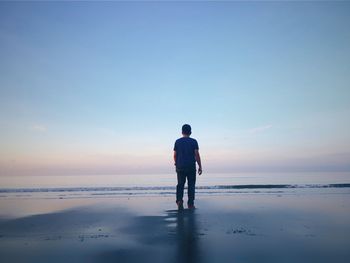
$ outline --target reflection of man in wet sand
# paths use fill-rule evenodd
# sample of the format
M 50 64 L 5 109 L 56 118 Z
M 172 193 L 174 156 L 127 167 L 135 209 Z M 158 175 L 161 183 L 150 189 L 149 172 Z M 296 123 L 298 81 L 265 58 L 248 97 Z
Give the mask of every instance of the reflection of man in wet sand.
M 178 246 L 177 245 L 176 262 L 187 263 L 192 263 L 201 262 L 200 257 L 199 246 L 198 241 L 197 224 L 195 216 L 196 216 L 195 212 L 190 211 L 186 211 L 181 213 L 177 213 L 176 230 Z
M 182 135 L 184 136 L 176 140 L 174 147 L 174 160 L 176 168 L 177 176 L 176 202 L 180 211 L 183 209 L 183 197 L 184 187 L 187 177 L 188 185 L 188 208 L 191 209 L 195 208 L 194 205 L 195 193 L 196 171 L 196 161 L 198 164 L 198 174 L 201 175 L 202 173 L 201 159 L 200 157 L 198 143 L 194 138 L 190 138 L 191 132 L 191 126 L 187 124 L 182 126 Z

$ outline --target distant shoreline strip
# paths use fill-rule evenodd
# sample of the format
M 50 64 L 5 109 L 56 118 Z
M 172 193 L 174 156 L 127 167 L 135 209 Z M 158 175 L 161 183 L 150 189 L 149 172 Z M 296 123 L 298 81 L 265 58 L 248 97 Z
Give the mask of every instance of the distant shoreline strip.
M 0 193 L 34 193 L 57 192 L 99 192 L 138 191 L 160 191 L 175 190 L 175 187 L 171 186 L 162 186 L 150 187 L 144 186 L 146 187 L 73 187 L 51 188 L 0 188 Z M 350 188 L 350 183 L 339 183 L 335 184 L 260 184 L 238 185 L 227 185 L 205 186 L 199 186 L 195 189 L 202 190 L 227 190 L 234 189 L 238 190 L 245 189 L 274 189 L 313 188 Z

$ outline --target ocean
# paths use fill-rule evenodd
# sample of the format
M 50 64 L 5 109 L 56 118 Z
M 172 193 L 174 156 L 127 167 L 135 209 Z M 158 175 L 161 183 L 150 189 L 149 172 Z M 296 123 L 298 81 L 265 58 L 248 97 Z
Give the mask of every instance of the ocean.
M 105 198 L 121 196 L 140 196 L 171 195 L 175 194 L 176 174 L 141 174 L 107 175 L 42 176 L 4 176 L 0 177 L 0 199 L 15 198 L 57 198 L 61 199 L 84 198 Z M 342 190 L 349 191 L 350 187 L 350 172 L 333 172 L 313 173 L 309 172 L 279 173 L 274 173 L 210 173 L 197 176 L 196 190 L 198 194 L 217 194 L 274 193 L 285 193 L 306 192 L 310 193 L 322 189 L 329 192 Z

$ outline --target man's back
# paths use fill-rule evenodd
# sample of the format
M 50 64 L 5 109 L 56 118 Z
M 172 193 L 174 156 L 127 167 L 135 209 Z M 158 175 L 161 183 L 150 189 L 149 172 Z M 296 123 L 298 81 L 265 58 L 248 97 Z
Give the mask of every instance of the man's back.
M 174 150 L 176 153 L 176 167 L 181 169 L 182 168 L 194 168 L 195 170 L 195 161 L 196 163 L 195 154 L 195 150 L 199 150 L 198 143 L 195 139 L 185 136 L 184 137 L 177 139 L 174 146 Z

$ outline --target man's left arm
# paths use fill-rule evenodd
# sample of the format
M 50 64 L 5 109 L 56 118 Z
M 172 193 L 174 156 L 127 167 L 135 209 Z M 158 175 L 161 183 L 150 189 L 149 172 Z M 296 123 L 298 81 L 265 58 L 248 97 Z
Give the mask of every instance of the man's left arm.
M 177 154 L 176 149 L 177 151 L 177 141 L 175 141 L 173 151 L 174 151 L 173 154 L 174 164 L 176 167 L 176 162 Z

